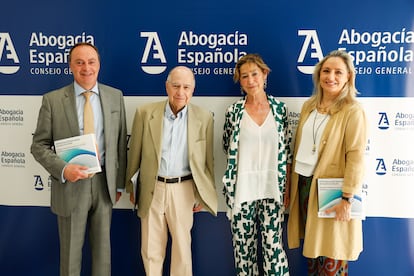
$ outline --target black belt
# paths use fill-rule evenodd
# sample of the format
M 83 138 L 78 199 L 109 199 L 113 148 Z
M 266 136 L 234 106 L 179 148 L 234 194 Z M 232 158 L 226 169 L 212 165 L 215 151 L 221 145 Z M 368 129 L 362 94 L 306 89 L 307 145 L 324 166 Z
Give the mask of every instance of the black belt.
M 157 176 L 157 180 L 161 182 L 172 184 L 170 183 L 180 183 L 180 182 L 193 179 L 192 174 L 189 175 L 181 177 L 171 178 L 166 178 L 159 176 Z

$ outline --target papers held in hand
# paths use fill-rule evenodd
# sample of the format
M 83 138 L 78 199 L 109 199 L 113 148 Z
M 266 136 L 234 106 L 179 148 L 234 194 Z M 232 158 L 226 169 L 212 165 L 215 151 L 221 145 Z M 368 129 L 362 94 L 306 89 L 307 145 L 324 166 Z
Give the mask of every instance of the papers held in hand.
M 325 213 L 326 210 L 339 203 L 342 199 L 342 192 L 343 178 L 320 178 L 317 180 L 318 188 L 318 217 L 323 218 L 335 218 L 335 212 L 328 214 Z M 351 206 L 351 218 L 365 219 L 364 204 L 363 194 L 361 190 L 361 194 L 354 195 L 354 200 Z
M 89 168 L 86 172 L 89 174 L 94 173 L 101 172 L 101 168 L 98 155 L 96 144 L 95 134 L 87 134 L 85 135 L 77 136 L 59 140 L 57 140 L 54 142 L 56 154 L 63 160 L 68 163 L 76 164 L 85 166 Z

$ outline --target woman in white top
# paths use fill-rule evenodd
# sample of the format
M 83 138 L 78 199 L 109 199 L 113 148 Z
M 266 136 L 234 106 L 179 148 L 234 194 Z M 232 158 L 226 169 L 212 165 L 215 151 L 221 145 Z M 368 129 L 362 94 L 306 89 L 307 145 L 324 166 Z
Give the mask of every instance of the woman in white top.
M 226 111 L 223 138 L 223 147 L 227 157 L 227 167 L 223 178 L 224 192 L 228 209 L 227 215 L 231 222 L 231 228 L 233 236 L 235 263 L 237 275 L 258 275 L 259 268 L 257 262 L 258 235 L 257 231 L 260 231 L 262 243 L 261 247 L 263 258 L 263 271 L 265 275 L 289 275 L 287 255 L 284 250 L 282 240 L 282 224 L 285 210 L 284 203 L 285 189 L 291 158 L 289 147 L 291 139 L 291 133 L 288 127 L 287 106 L 265 92 L 267 78 L 270 69 L 258 54 L 247 54 L 240 59 L 236 65 L 234 76 L 235 82 L 240 82 L 241 87 L 246 96 L 228 107 Z

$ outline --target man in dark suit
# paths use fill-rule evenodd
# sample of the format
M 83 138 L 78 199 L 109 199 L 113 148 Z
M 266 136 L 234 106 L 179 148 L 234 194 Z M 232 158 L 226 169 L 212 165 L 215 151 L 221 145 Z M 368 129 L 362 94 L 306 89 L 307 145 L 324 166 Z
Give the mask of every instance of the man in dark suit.
M 188 67 L 178 66 L 171 70 L 165 83 L 168 96 L 168 100 L 149 104 L 137 109 L 132 127 L 129 153 L 126 190 L 130 193 L 130 199 L 134 204 L 133 184 L 130 180 L 139 169 L 139 184 L 137 188 L 139 190 L 137 202 L 138 208 L 138 214 L 141 219 L 142 244 L 141 253 L 147 275 L 156 276 L 162 275 L 165 252 L 169 230 L 172 238 L 172 246 L 170 275 L 185 276 L 192 276 L 191 231 L 193 223 L 193 211 L 199 211 L 203 208 L 215 215 L 217 214 L 217 197 L 214 178 L 213 153 L 213 118 L 212 113 L 190 103 L 195 87 L 195 81 L 193 73 Z
M 75 78 L 73 83 L 57 90 L 46 93 L 43 97 L 36 129 L 31 147 L 31 151 L 34 157 L 51 175 L 51 208 L 58 218 L 58 224 L 60 244 L 60 275 L 80 276 L 82 257 L 82 249 L 85 237 L 86 228 L 89 227 L 89 237 L 92 254 L 92 275 L 98 276 L 111 275 L 110 228 L 113 205 L 119 200 L 125 181 L 126 157 L 126 122 L 123 96 L 121 91 L 97 82 L 100 65 L 100 59 L 98 51 L 94 45 L 87 43 L 80 43 L 73 46 L 69 54 L 69 65 Z M 88 168 L 81 165 L 67 163 L 58 157 L 53 149 L 54 141 L 84 134 L 83 110 L 86 98 L 82 94 L 86 91 L 92 91 L 90 99 L 93 111 L 94 129 L 102 172 L 90 175 L 84 171 Z

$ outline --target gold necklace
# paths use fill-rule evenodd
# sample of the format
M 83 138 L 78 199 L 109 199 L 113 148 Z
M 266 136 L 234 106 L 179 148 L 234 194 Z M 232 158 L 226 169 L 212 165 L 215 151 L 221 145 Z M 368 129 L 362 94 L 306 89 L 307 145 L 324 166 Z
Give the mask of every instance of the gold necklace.
M 316 132 L 315 129 L 316 120 L 318 112 L 318 111 L 316 108 L 315 112 L 315 116 L 314 119 L 312 132 L 313 136 L 313 140 L 312 153 L 313 155 L 316 151 L 316 140 L 317 134 L 319 130 L 319 129 L 326 119 L 327 119 L 328 115 L 325 115 L 325 116 L 319 124 L 316 129 Z

